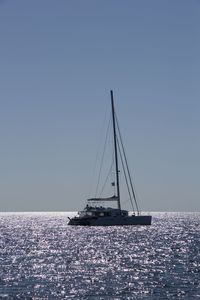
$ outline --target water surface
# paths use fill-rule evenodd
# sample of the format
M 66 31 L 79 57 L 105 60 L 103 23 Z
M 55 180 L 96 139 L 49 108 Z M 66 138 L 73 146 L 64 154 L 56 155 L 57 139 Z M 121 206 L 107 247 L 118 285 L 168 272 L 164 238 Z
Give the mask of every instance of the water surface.
M 200 213 L 153 213 L 153 226 L 101 227 L 72 227 L 67 225 L 69 213 L 0 213 L 0 299 L 117 299 L 200 299 Z

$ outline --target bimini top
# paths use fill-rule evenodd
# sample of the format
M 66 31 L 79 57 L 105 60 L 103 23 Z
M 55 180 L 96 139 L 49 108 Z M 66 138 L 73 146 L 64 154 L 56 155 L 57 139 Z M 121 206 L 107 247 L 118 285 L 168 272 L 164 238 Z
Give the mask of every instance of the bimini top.
M 118 201 L 118 197 L 114 195 L 115 196 L 104 198 L 92 198 L 86 200 L 88 201 L 103 201 L 101 202 L 106 201 Z

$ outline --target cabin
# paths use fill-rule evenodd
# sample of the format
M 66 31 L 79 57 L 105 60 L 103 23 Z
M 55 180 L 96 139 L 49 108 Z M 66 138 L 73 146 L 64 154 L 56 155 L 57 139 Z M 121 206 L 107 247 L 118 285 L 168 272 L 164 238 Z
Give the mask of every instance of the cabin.
M 113 217 L 121 215 L 122 216 L 128 216 L 128 211 L 124 210 L 120 210 L 115 208 L 109 208 L 111 207 L 106 208 L 101 206 L 100 207 L 94 206 L 95 207 L 87 205 L 84 210 L 85 211 L 81 211 L 78 213 L 80 217 Z

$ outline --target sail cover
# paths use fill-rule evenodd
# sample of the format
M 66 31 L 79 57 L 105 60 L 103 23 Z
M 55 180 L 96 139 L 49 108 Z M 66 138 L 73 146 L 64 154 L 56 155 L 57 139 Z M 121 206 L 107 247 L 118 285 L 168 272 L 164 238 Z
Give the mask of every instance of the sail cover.
M 118 201 L 118 197 L 114 195 L 115 196 L 104 198 L 92 198 L 86 200 L 88 201 Z

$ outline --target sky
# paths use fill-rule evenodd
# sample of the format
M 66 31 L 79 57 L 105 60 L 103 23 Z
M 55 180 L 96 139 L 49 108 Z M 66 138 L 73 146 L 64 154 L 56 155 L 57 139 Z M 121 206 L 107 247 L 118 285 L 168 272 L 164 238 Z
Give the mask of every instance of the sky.
M 0 1 L 0 211 L 75 211 L 83 208 L 89 195 L 96 155 L 99 150 L 105 118 L 110 106 L 110 90 L 113 89 L 116 109 L 129 161 L 129 166 L 133 173 L 134 182 L 141 209 L 145 211 L 200 211 L 200 135 L 200 0 L 170 0 L 166 1 L 154 0 L 103 0 L 99 1 L 93 0 L 34 0 Z

